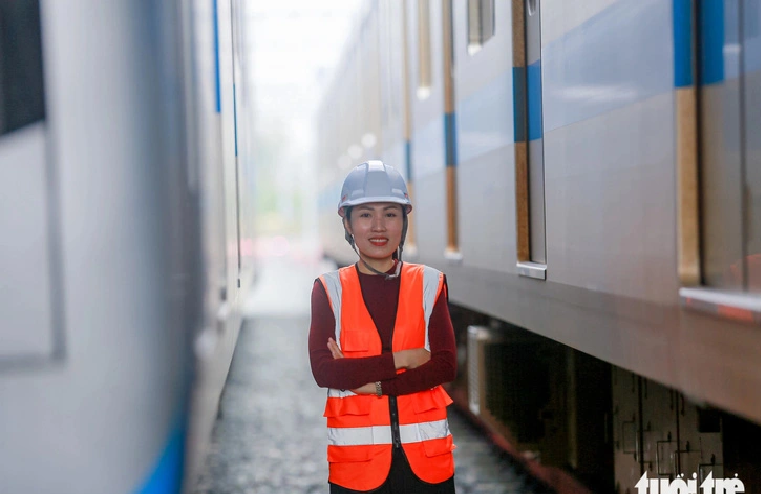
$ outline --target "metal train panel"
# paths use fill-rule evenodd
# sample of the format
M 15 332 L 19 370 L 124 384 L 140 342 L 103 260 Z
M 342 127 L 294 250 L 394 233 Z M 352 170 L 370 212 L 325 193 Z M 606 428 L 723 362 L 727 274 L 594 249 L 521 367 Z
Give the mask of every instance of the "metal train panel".
M 239 219 L 239 208 L 238 201 L 239 195 L 237 152 L 237 118 L 236 111 L 233 44 L 232 19 L 232 2 L 218 0 L 213 3 L 216 7 L 215 18 L 217 22 L 216 43 L 218 60 L 219 86 L 219 108 L 216 114 L 217 123 L 221 132 L 220 151 L 224 173 L 225 223 L 226 286 L 226 300 L 237 301 L 241 282 L 240 278 Z
M 463 266 L 499 272 L 515 272 L 516 258 L 514 237 L 515 227 L 514 183 L 509 164 L 511 158 L 506 158 L 506 154 L 512 153 L 513 145 L 481 155 L 458 167 L 458 189 L 460 200 L 460 246 Z
M 446 246 L 446 217 L 440 213 L 446 209 L 446 175 L 444 167 L 439 171 L 433 172 L 417 182 L 424 185 L 415 189 L 415 202 L 412 213 L 415 217 L 415 228 L 416 252 L 415 256 L 409 258 L 415 263 L 419 259 L 428 259 L 435 260 L 440 263 L 444 261 L 444 257 Z M 416 142 L 420 142 L 413 139 L 413 150 Z M 414 150 L 412 156 L 416 156 Z
M 39 88 L 44 74 L 44 112 L 1 135 L 0 156 L 8 183 L 23 184 L 24 197 L 3 194 L 3 199 L 17 199 L 16 220 L 21 229 L 9 229 L 3 220 L 0 225 L 13 241 L 0 250 L 1 265 L 33 275 L 38 294 L 30 294 L 22 282 L 22 314 L 7 313 L 2 335 L 19 322 L 34 339 L 16 340 L 19 359 L 7 352 L 0 359 L 0 420 L 5 448 L 0 452 L 2 487 L 12 492 L 61 492 L 62 485 L 80 492 L 179 492 L 184 474 L 191 478 L 211 427 L 240 324 L 237 300 L 245 296 L 253 269 L 226 274 L 225 256 L 237 258 L 241 245 L 236 223 L 249 221 L 246 194 L 224 184 L 220 169 L 244 178 L 251 172 L 235 162 L 236 103 L 222 71 L 231 74 L 232 47 L 218 49 L 219 26 L 232 24 L 232 4 L 164 2 L 85 2 L 74 6 L 45 1 L 24 3 L 24 8 L 39 5 L 41 15 L 3 20 L 40 24 L 44 67 L 32 87 Z M 25 231 L 44 241 L 27 250 L 25 262 L 7 263 L 26 239 Z M 193 410 L 189 418 L 193 369 L 198 377 Z M 224 155 L 220 136 L 224 134 L 234 150 Z M 22 169 L 4 166 L 20 159 L 26 163 Z M 34 321 L 29 310 L 47 319 Z
M 202 276 L 204 302 L 199 331 L 193 333 L 194 367 L 194 388 L 190 405 L 191 421 L 188 426 L 184 478 L 186 485 L 193 485 L 201 461 L 205 456 L 222 389 L 225 384 L 241 323 L 240 307 L 245 299 L 255 274 L 253 259 L 253 204 L 251 180 L 254 175 L 250 137 L 253 112 L 249 96 L 252 87 L 246 75 L 251 61 L 245 47 L 245 33 L 240 32 L 240 21 L 248 17 L 247 3 L 234 0 L 225 3 L 218 0 L 214 2 L 197 1 L 184 10 L 184 52 L 189 96 L 186 105 L 186 123 L 192 136 L 189 142 L 189 166 L 191 170 L 191 183 L 195 183 L 199 193 L 197 209 L 201 225 Z
M 51 271 L 60 273 L 61 308 L 54 320 L 64 341 L 56 360 L 4 370 L 0 376 L 0 413 L 4 442 L 0 472 L 4 489 L 14 492 L 60 492 L 62 484 L 83 493 L 131 492 L 150 486 L 159 475 L 165 477 L 168 488 L 180 486 L 190 361 L 188 332 L 182 316 L 194 293 L 193 278 L 181 285 L 173 277 L 192 266 L 193 253 L 181 245 L 195 238 L 192 220 L 175 230 L 172 223 L 187 218 L 188 211 L 171 207 L 187 197 L 184 179 L 181 109 L 183 102 L 164 75 L 179 69 L 175 56 L 179 22 L 174 3 L 162 6 L 131 2 L 63 4 L 41 1 L 46 103 L 50 136 L 49 155 L 56 191 L 48 199 L 57 216 L 59 240 Z M 31 215 L 23 215 L 19 221 L 35 221 Z M 96 11 L 100 22 L 89 21 Z
M 50 131 L 44 122 L 36 122 L 0 139 L 0 157 L 12 165 L 0 168 L 0 230 L 6 238 L 16 240 L 12 242 L 3 242 L 0 257 L 0 269 L 5 280 L 0 290 L 0 313 L 15 323 L 3 329 L 3 344 L 0 350 L 0 366 L 6 366 L 13 362 L 29 360 L 48 361 L 61 353 L 63 340 L 55 336 L 64 330 L 60 312 L 60 280 L 54 273 L 52 263 L 57 253 L 57 216 L 51 202 L 57 195 L 52 188 L 57 186 L 51 169 L 54 165 L 50 152 Z
M 561 37 L 571 30 L 580 27 L 587 21 L 613 5 L 622 3 L 621 0 L 591 0 L 584 2 L 579 1 L 565 2 L 561 0 L 541 0 L 531 2 L 536 3 L 540 2 L 543 10 L 542 19 L 542 37 L 543 43 L 549 43 Z
M 252 175 L 250 156 L 235 133 L 242 133 L 240 122 L 250 121 L 250 110 L 236 100 L 236 90 L 244 91 L 233 86 L 233 57 L 237 56 L 242 70 L 249 61 L 232 42 L 232 15 L 246 16 L 240 4 L 228 2 L 195 1 L 192 5 L 190 19 L 192 37 L 187 48 L 193 56 L 192 75 L 188 80 L 193 81 L 191 106 L 196 117 L 196 149 L 201 207 L 203 261 L 205 266 L 204 313 L 202 328 L 194 342 L 196 357 L 192 406 L 192 420 L 189 431 L 185 481 L 191 484 L 205 455 L 217 411 L 220 394 L 225 384 L 241 322 L 239 308 L 253 280 L 253 267 L 249 256 L 245 256 L 246 240 L 251 238 L 244 226 L 252 222 L 249 192 L 245 186 L 245 178 Z
M 458 166 L 457 176 L 460 238 L 460 248 L 463 258 L 463 265 L 499 271 L 514 271 L 516 261 L 514 238 L 515 226 L 513 120 L 513 73 L 510 58 L 504 55 L 512 51 L 512 27 L 510 21 L 510 3 L 495 2 L 493 37 L 485 42 L 475 54 L 468 54 L 468 22 L 467 4 L 455 1 L 454 10 L 454 42 L 456 81 L 456 115 Z
M 674 137 L 671 116 L 674 100 L 670 93 L 637 104 L 608 112 L 600 116 L 557 129 L 545 135 L 545 158 L 547 214 L 548 280 L 601 292 L 660 303 L 668 301 L 675 302 L 678 292 L 675 249 L 663 249 L 663 245 L 675 245 L 674 172 Z
M 542 34 L 542 59 L 543 125 L 545 134 L 558 128 L 603 114 L 611 110 L 634 104 L 649 97 L 672 91 L 674 86 L 673 72 L 674 68 L 672 5 L 666 2 L 649 0 L 635 3 L 619 1 L 574 28 L 569 29 L 561 36 L 550 41 Z M 547 6 L 543 12 L 553 12 Z
M 616 2 L 542 46 L 547 237 L 548 259 L 548 280 L 654 302 L 676 300 L 676 252 L 663 249 L 664 244 L 675 245 L 674 174 L 674 152 L 672 79 L 673 55 L 662 47 L 671 45 L 670 5 L 659 2 Z M 633 18 L 639 19 L 636 29 L 630 27 Z

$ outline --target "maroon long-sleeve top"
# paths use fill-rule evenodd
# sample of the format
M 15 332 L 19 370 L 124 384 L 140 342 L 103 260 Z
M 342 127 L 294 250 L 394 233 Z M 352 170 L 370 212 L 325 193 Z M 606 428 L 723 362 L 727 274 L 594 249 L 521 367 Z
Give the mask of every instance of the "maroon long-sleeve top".
M 456 371 L 456 349 L 454 335 L 447 302 L 446 278 L 444 288 L 436 301 L 429 320 L 429 338 L 431 357 L 430 361 L 418 367 L 397 375 L 391 351 L 392 334 L 396 316 L 400 287 L 399 277 L 386 280 L 384 276 L 363 273 L 357 270 L 364 302 L 380 336 L 383 347 L 382 355 L 352 359 L 334 359 L 327 346 L 328 338 L 335 338 L 335 318 L 322 283 L 317 279 L 313 287 L 311 302 L 312 312 L 309 340 L 309 348 L 312 372 L 319 387 L 339 389 L 356 389 L 370 382 L 381 381 L 383 394 L 394 396 L 409 394 L 431 388 L 454 379 Z

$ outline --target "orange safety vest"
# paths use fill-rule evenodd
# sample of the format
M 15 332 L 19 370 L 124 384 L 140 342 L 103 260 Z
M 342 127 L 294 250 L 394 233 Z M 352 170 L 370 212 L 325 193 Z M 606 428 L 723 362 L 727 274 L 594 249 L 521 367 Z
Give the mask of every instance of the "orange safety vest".
M 351 489 L 364 491 L 378 488 L 387 479 L 392 457 L 392 438 L 388 396 L 359 395 L 347 390 L 329 389 L 324 415 L 327 419 L 328 441 L 329 482 Z M 454 474 L 453 444 L 448 425 L 446 407 L 453 402 L 441 385 L 431 389 L 397 397 L 401 443 L 412 470 L 422 480 L 429 483 L 443 483 Z M 336 320 L 336 340 L 345 358 L 358 358 L 381 355 L 383 343 L 363 301 L 358 274 L 354 265 L 320 276 Z M 423 347 L 430 351 L 428 336 L 428 322 L 436 300 L 443 289 L 443 273 L 427 266 L 404 263 L 401 270 L 399 300 L 392 342 L 392 352 Z

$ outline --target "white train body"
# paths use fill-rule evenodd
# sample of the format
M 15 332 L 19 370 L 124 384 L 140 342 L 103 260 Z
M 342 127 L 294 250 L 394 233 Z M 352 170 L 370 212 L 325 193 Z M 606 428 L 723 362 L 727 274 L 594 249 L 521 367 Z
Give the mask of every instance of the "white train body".
M 253 278 L 251 192 L 245 181 L 251 174 L 249 133 L 242 130 L 252 120 L 240 68 L 248 61 L 241 55 L 238 25 L 242 1 L 185 2 L 24 0 L 0 7 L 5 30 L 0 50 L 4 74 L 0 115 L 0 267 L 4 281 L 0 290 L 0 491 L 7 493 L 75 493 L 79 494 L 181 492 L 184 477 L 192 478 L 208 439 L 240 324 L 239 306 Z

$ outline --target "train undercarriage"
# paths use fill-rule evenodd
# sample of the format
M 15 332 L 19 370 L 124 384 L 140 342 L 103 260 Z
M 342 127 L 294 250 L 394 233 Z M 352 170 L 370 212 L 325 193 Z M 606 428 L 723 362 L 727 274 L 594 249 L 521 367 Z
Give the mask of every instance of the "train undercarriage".
M 455 404 L 481 426 L 498 444 L 536 470 L 541 477 L 558 483 L 566 473 L 594 492 L 634 493 L 643 474 L 649 479 L 667 479 L 670 484 L 682 473 L 685 479 L 695 478 L 699 487 L 711 472 L 713 478 L 736 478 L 742 481 L 746 492 L 757 492 L 761 485 L 761 427 L 753 422 L 703 403 L 696 403 L 683 393 L 522 328 L 452 304 L 451 309 L 458 350 L 458 376 L 449 388 Z

